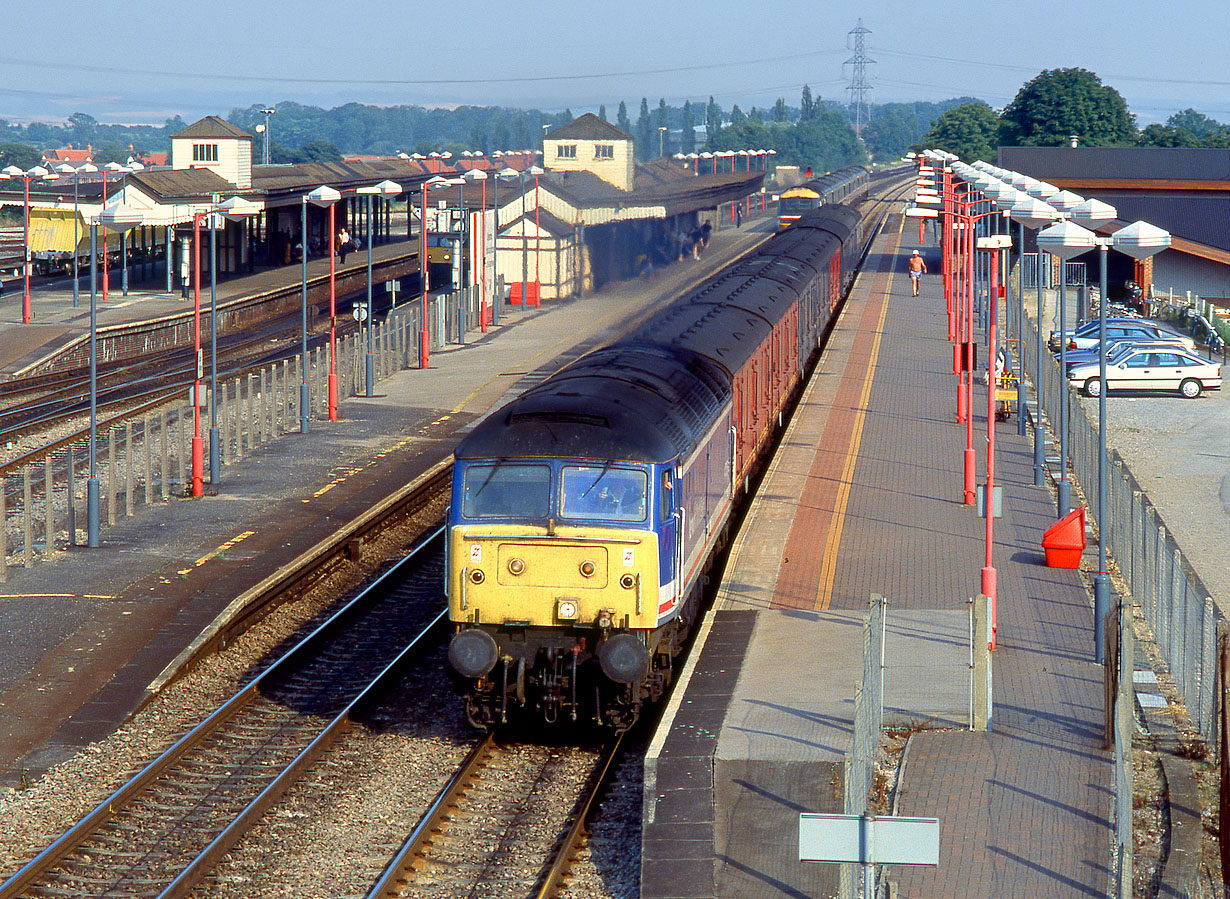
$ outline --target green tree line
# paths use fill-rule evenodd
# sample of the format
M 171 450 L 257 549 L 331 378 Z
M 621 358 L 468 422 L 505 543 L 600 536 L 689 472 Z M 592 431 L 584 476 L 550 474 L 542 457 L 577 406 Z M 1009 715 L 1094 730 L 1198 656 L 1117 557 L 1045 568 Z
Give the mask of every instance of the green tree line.
M 1165 124 L 1152 124 L 1140 131 L 1123 97 L 1112 87 L 1103 83 L 1095 73 L 1079 68 L 1045 70 L 1022 86 L 1012 101 L 998 114 L 985 102 L 974 100 L 952 107 L 939 116 L 923 136 L 918 147 L 948 150 L 968 162 L 977 159 L 994 162 L 999 146 L 1064 146 L 1074 137 L 1081 147 L 1230 147 L 1230 128 L 1191 108 L 1173 114 Z

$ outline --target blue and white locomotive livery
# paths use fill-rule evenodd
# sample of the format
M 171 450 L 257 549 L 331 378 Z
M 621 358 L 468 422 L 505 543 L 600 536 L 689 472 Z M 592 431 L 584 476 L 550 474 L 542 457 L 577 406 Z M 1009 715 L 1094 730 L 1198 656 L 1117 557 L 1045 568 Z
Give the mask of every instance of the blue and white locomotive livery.
M 862 246 L 860 216 L 848 207 L 826 205 L 664 309 L 629 338 L 589 353 L 490 415 L 457 446 L 448 527 L 447 595 L 454 632 L 449 649 L 450 664 L 467 682 L 467 712 L 473 724 L 488 729 L 527 716 L 550 722 L 588 720 L 622 731 L 636 721 L 645 702 L 656 700 L 670 684 L 674 663 L 697 616 L 705 572 L 726 540 L 730 518 L 834 316 Z

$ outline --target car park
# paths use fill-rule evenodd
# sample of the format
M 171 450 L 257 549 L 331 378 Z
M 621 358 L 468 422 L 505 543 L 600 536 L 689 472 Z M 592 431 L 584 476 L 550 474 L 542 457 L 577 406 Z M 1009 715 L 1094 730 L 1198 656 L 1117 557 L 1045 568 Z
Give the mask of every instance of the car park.
M 1174 330 L 1162 323 L 1144 319 L 1108 319 L 1106 327 L 1107 341 L 1112 342 L 1128 339 L 1143 340 L 1168 340 L 1181 343 L 1190 350 L 1194 350 L 1195 344 L 1191 337 Z M 1100 324 L 1096 319 L 1083 324 L 1072 332 L 1067 332 L 1068 349 L 1089 349 L 1094 347 L 1100 342 Z M 1053 353 L 1059 351 L 1059 334 L 1053 332 L 1049 343 Z
M 1114 364 L 1106 367 L 1106 390 L 1175 391 L 1188 398 L 1198 397 L 1204 390 L 1219 389 L 1221 385 L 1220 365 L 1181 348 L 1152 346 L 1148 347 L 1133 347 L 1123 352 Z M 1084 392 L 1088 396 L 1098 396 L 1100 392 L 1099 363 L 1095 361 L 1073 367 L 1068 374 L 1069 383 Z

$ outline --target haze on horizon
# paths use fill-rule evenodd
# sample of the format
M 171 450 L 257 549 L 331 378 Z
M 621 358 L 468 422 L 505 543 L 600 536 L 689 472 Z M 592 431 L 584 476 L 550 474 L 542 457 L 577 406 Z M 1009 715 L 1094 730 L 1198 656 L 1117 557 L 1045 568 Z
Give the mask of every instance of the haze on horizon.
M 715 98 L 723 107 L 770 107 L 778 96 L 796 106 L 804 83 L 820 98 L 846 102 L 850 78 L 848 32 L 863 18 L 874 103 L 976 96 L 999 108 L 1042 69 L 1077 66 L 1091 70 L 1125 97 L 1141 128 L 1187 107 L 1230 122 L 1230 55 L 1225 52 L 1230 25 L 1230 4 L 1188 0 L 1168 5 L 1125 0 L 1112 7 L 1085 0 L 1041 0 L 1034 4 L 953 0 L 941 10 L 902 0 L 884 0 L 866 9 L 783 0 L 749 10 L 741 4 L 669 5 L 637 0 L 593 6 L 547 0 L 488 15 L 479 6 L 457 5 L 453 16 L 400 4 L 373 4 L 360 15 L 321 0 L 301 0 L 296 4 L 221 0 L 208 8 L 132 0 L 122 6 L 64 0 L 51 16 L 6 16 L 6 49 L 0 53 L 0 119 L 58 121 L 80 111 L 103 122 L 159 124 L 178 114 L 188 121 L 240 107 L 292 101 L 329 108 L 351 102 L 379 105 L 495 105 L 581 112 L 605 105 L 612 118 L 621 99 L 635 118 L 641 97 L 676 105 Z

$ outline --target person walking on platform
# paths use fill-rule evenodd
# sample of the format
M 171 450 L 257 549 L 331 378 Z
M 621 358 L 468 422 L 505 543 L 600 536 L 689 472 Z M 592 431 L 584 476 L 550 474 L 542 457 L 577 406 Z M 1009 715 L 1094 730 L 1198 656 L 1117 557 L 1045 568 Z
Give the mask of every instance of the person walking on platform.
M 919 296 L 920 279 L 922 274 L 927 273 L 927 268 L 923 259 L 917 250 L 914 250 L 906 263 L 911 282 L 912 296 Z

